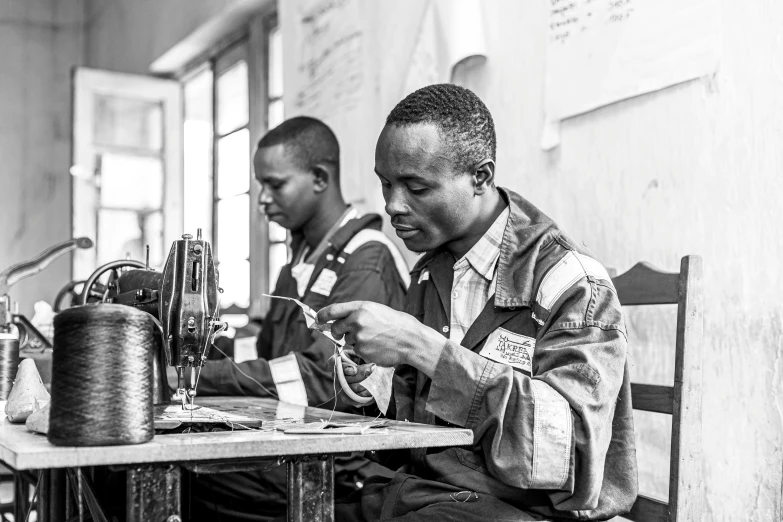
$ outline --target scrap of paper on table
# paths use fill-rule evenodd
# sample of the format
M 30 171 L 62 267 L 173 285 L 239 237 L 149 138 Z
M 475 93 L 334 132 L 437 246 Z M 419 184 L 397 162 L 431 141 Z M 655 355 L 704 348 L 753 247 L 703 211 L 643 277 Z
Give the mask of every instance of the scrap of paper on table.
M 379 409 L 384 415 L 387 412 L 391 398 L 394 368 L 377 366 L 369 377 L 360 383 L 374 398 Z M 272 298 L 288 300 L 297 304 L 301 309 L 305 318 L 306 324 L 309 329 L 318 331 L 330 340 L 338 347 L 342 349 L 345 344 L 343 340 L 336 340 L 332 335 L 330 330 L 331 326 L 327 324 L 318 323 L 317 318 L 317 313 L 308 306 L 297 299 L 293 298 L 263 294 L 264 296 Z

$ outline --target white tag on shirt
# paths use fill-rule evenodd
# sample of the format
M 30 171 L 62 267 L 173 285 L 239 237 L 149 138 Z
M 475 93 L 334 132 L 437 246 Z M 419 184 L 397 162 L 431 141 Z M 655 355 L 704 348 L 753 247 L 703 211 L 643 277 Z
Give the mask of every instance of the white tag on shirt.
M 300 264 L 293 266 L 291 270 L 292 275 L 296 281 L 297 285 L 297 291 L 299 298 L 303 297 L 315 267 L 313 264 L 301 263 Z
M 328 297 L 331 293 L 333 287 L 337 280 L 337 274 L 330 269 L 324 268 L 320 273 L 317 279 L 311 287 L 311 291 Z
M 424 281 L 426 281 L 430 279 L 430 274 L 429 270 L 425 270 L 421 272 L 418 280 L 418 284 L 420 284 Z
M 532 375 L 532 359 L 534 355 L 535 345 L 535 338 L 529 337 L 511 332 L 502 328 L 497 328 L 488 338 L 484 346 L 479 354 L 484 357 L 499 363 L 507 364 L 513 367 L 527 372 Z
M 258 355 L 256 345 L 256 337 L 245 337 L 234 340 L 234 362 L 239 363 L 258 359 Z

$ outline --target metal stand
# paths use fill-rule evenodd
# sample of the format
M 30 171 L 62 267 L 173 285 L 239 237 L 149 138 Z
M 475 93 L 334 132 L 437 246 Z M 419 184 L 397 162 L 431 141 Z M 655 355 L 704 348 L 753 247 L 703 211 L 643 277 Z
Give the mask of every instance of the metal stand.
M 14 495 L 15 499 L 14 506 L 14 520 L 24 521 L 26 517 L 28 509 L 30 505 L 30 483 L 26 473 L 17 471 L 15 472 L 14 485 Z
M 126 518 L 127 522 L 181 522 L 181 509 L 180 505 L 181 485 L 181 472 L 179 467 L 175 465 L 151 466 L 130 467 L 127 472 L 127 491 Z
M 288 522 L 334 522 L 334 455 L 323 455 L 321 456 L 308 456 L 293 458 L 287 462 L 288 486 Z
M 66 488 L 65 484 L 67 479 L 65 469 L 52 469 L 48 470 L 42 470 L 39 486 L 36 509 L 38 522 L 65 522 Z

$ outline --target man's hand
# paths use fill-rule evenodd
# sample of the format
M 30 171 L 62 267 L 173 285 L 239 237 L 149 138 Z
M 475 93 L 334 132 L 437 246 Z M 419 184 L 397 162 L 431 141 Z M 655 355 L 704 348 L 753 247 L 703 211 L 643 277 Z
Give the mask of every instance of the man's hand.
M 336 303 L 326 307 L 318 312 L 318 323 L 334 322 L 331 328 L 332 335 L 336 338 L 345 337 L 346 343 L 353 346 L 356 354 L 366 361 L 374 362 L 381 366 L 390 367 L 408 363 L 432 377 L 445 342 L 444 338 L 434 330 L 423 325 L 410 315 L 377 303 L 356 301 L 345 303 Z
M 370 393 L 359 383 L 369 377 L 372 372 L 373 372 L 375 365 L 374 363 L 363 364 L 359 365 L 351 364 L 345 361 L 341 361 L 344 375 L 346 380 L 353 392 L 362 397 L 371 397 Z M 346 395 L 345 400 L 348 402 L 353 402 Z M 367 404 L 354 404 L 357 406 L 362 406 Z

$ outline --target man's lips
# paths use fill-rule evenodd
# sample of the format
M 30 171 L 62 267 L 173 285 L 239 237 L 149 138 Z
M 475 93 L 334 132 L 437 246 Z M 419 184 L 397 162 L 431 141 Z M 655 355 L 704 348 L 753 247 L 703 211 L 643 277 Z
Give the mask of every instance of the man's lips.
M 402 239 L 407 239 L 412 237 L 419 232 L 419 229 L 412 227 L 404 225 L 393 225 L 396 231 L 396 234 Z

